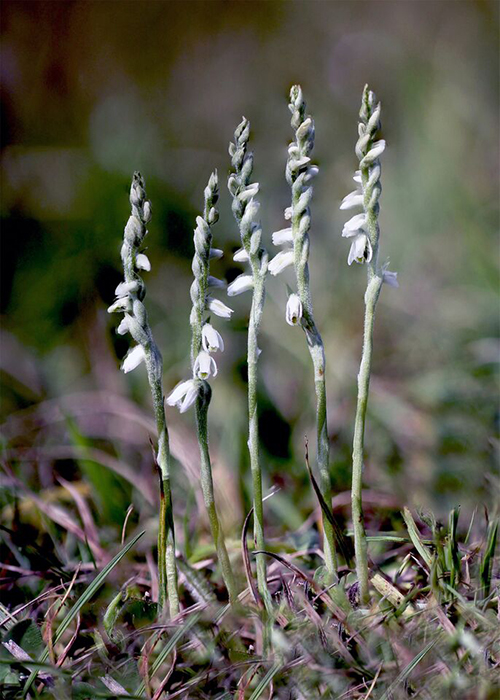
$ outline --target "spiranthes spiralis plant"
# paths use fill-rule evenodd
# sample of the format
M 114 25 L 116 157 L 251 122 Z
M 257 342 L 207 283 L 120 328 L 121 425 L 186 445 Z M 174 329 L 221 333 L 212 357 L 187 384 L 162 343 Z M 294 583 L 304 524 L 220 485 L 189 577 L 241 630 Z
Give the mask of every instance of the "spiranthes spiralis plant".
M 362 482 L 365 422 L 368 399 L 372 357 L 375 310 L 383 282 L 397 288 L 397 273 L 388 271 L 387 264 L 381 266 L 379 262 L 379 200 L 381 193 L 381 167 L 379 158 L 385 149 L 385 140 L 377 140 L 380 123 L 381 104 L 377 103 L 374 93 L 365 86 L 359 115 L 358 136 L 355 151 L 360 166 L 353 177 L 358 187 L 343 199 L 340 209 L 345 210 L 361 208 L 362 212 L 355 215 L 344 225 L 342 236 L 352 239 L 348 259 L 349 266 L 354 262 L 367 265 L 367 285 L 365 295 L 364 335 L 361 362 L 358 377 L 358 391 L 352 454 L 352 512 L 357 575 L 359 586 L 360 602 L 365 603 L 369 600 L 367 547 L 362 508 Z
M 218 212 L 215 206 L 218 200 L 218 180 L 217 173 L 213 172 L 204 191 L 204 214 L 196 219 L 197 225 L 194 232 L 194 246 L 195 250 L 192 265 L 194 279 L 190 291 L 192 306 L 190 321 L 192 335 L 191 342 L 191 362 L 192 378 L 182 382 L 174 389 L 167 399 L 168 405 L 177 405 L 182 413 L 195 404 L 197 432 L 201 461 L 201 482 L 205 505 L 208 513 L 211 531 L 230 601 L 236 602 L 237 592 L 232 569 L 219 520 L 216 507 L 208 437 L 208 410 L 211 398 L 211 388 L 207 380 L 217 375 L 217 365 L 211 353 L 224 350 L 223 340 L 219 332 L 214 329 L 207 318 L 208 311 L 222 318 L 229 319 L 233 311 L 222 302 L 210 296 L 210 288 L 225 288 L 225 283 L 210 275 L 210 259 L 222 257 L 222 250 L 212 248 L 212 226 L 218 221 Z
M 262 478 L 259 454 L 259 442 L 257 392 L 257 368 L 260 351 L 258 347 L 258 337 L 265 299 L 265 281 L 268 269 L 268 252 L 261 246 L 262 230 L 258 217 L 260 205 L 256 199 L 259 189 L 259 184 L 251 181 L 253 166 L 253 154 L 247 150 L 250 128 L 250 122 L 244 118 L 234 133 L 234 142 L 230 143 L 229 150 L 231 158 L 232 171 L 228 179 L 228 188 L 232 196 L 232 210 L 239 227 L 242 248 L 236 252 L 233 258 L 236 262 L 247 262 L 250 267 L 250 274 L 246 273 L 239 276 L 229 286 L 227 292 L 230 297 L 248 290 L 252 290 L 252 300 L 249 319 L 247 343 L 248 397 L 249 429 L 248 445 L 253 486 L 254 534 L 257 550 L 265 550 L 263 505 L 262 496 Z M 271 609 L 271 600 L 267 585 L 265 555 L 257 554 L 256 562 L 258 589 L 267 609 Z
M 328 443 L 324 345 L 314 319 L 308 264 L 310 242 L 309 233 L 311 222 L 310 204 L 313 193 L 312 181 L 319 169 L 311 163 L 310 155 L 313 149 L 315 130 L 312 117 L 306 115 L 306 106 L 300 86 L 292 86 L 289 107 L 292 114 L 291 123 L 295 138 L 289 146 L 286 168 L 286 178 L 292 192 L 291 206 L 285 210 L 285 219 L 290 221 L 290 226 L 273 233 L 273 244 L 286 246 L 269 262 L 269 270 L 272 275 L 276 275 L 289 266 L 294 265 L 297 288 L 297 292 L 290 294 L 286 308 L 286 321 L 291 325 L 301 325 L 304 331 L 314 370 L 314 380 L 316 396 L 317 462 L 320 478 L 320 489 L 326 504 L 331 503 L 331 485 L 329 469 L 329 447 Z M 326 569 L 332 578 L 336 578 L 337 564 L 334 529 L 323 513 L 324 551 Z
M 171 459 L 167 426 L 165 414 L 162 380 L 162 356 L 154 340 L 144 303 L 145 285 L 138 271 L 149 271 L 151 267 L 149 259 L 141 250 L 147 232 L 146 226 L 151 219 L 151 205 L 146 196 L 145 183 L 139 172 L 135 172 L 133 178 L 130 193 L 131 214 L 125 227 L 121 255 L 125 280 L 116 287 L 116 301 L 108 308 L 108 312 L 123 312 L 124 316 L 118 327 L 117 332 L 122 335 L 128 332 L 136 343 L 124 359 L 122 369 L 126 374 L 144 361 L 152 394 L 158 437 L 156 460 L 160 471 L 161 497 L 159 523 L 158 552 L 159 606 L 163 609 L 166 605 L 167 597 L 171 617 L 179 613 L 179 602 L 177 586 L 177 572 L 175 556 L 175 539 L 170 478 L 171 468 Z

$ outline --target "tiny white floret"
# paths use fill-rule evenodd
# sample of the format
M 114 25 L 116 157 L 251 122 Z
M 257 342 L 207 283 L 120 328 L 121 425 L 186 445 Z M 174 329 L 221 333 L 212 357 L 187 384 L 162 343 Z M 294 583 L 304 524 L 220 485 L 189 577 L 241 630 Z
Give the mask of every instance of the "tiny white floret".
M 220 333 L 209 323 L 204 323 L 202 330 L 202 345 L 205 351 L 208 352 L 224 351 L 224 342 L 222 337 Z
M 130 282 L 122 282 L 116 287 L 115 291 L 115 295 L 120 298 L 120 297 L 124 297 L 129 293 L 137 290 L 139 285 L 137 281 Z
M 287 302 L 286 309 L 285 317 L 288 324 L 293 326 L 298 324 L 302 316 L 303 309 L 301 301 L 298 295 L 293 292 L 289 297 Z
M 126 311 L 130 311 L 132 308 L 132 303 L 129 296 L 124 296 L 126 297 L 121 297 L 116 300 L 107 310 L 108 313 L 121 312 Z
M 209 287 L 222 289 L 226 287 L 226 282 L 217 278 L 213 276 L 208 276 L 207 281 L 208 288 Z
M 285 228 L 278 231 L 272 232 L 272 240 L 273 244 L 277 246 L 293 242 L 293 236 L 291 227 Z
M 364 198 L 362 193 L 360 191 L 356 190 L 347 195 L 342 201 L 340 208 L 341 210 L 345 210 L 353 208 L 358 206 L 363 205 Z
M 251 290 L 253 287 L 253 279 L 251 275 L 243 275 L 245 274 L 239 276 L 228 286 L 227 291 L 228 296 L 232 297 L 240 294 L 247 291 Z
M 173 390 L 167 398 L 166 401 L 168 405 L 172 406 L 176 405 L 183 414 L 194 402 L 198 393 L 198 389 L 196 383 L 191 379 L 179 383 Z
M 233 258 L 234 262 L 241 262 L 241 263 L 250 261 L 249 260 L 249 256 L 245 249 L 243 248 L 240 249 L 234 253 Z
M 148 258 L 145 254 L 141 253 L 139 253 L 136 257 L 136 265 L 137 269 L 140 269 L 146 271 L 150 271 L 151 269 L 151 264 Z
M 293 264 L 294 260 L 294 250 L 286 250 L 278 253 L 270 262 L 268 268 L 271 275 L 275 276 L 280 273 L 289 266 Z
M 367 236 L 363 233 L 358 233 L 354 238 L 352 242 L 348 257 L 348 264 L 351 265 L 354 261 L 360 264 L 371 261 L 372 257 L 372 246 Z
M 125 374 L 131 371 L 141 364 L 145 359 L 144 349 L 142 345 L 138 345 L 131 349 L 123 361 L 121 368 Z
M 394 288 L 399 288 L 399 283 L 397 277 L 398 277 L 398 273 L 387 270 L 383 270 L 383 282 Z
M 230 319 L 233 312 L 233 310 L 221 301 L 208 296 L 206 301 L 208 309 L 221 318 Z
M 363 213 L 354 216 L 344 224 L 342 235 L 344 237 L 350 237 L 356 235 L 359 231 L 365 227 L 366 223 L 366 215 Z
M 129 326 L 128 317 L 124 316 L 116 330 L 117 334 L 122 335 L 126 334 L 129 330 Z
M 193 374 L 201 380 L 206 380 L 212 376 L 216 376 L 218 371 L 216 363 L 213 357 L 205 351 L 201 351 L 196 358 L 193 369 Z

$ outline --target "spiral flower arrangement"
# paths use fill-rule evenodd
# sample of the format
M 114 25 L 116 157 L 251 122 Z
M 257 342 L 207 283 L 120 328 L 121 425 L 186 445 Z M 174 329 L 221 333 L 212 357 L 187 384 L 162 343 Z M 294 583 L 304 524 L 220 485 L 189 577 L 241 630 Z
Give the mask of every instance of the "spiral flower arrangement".
M 237 594 L 232 570 L 216 508 L 208 438 L 208 409 L 211 397 L 211 389 L 207 380 L 217 375 L 217 365 L 212 353 L 224 350 L 224 343 L 221 335 L 207 320 L 206 316 L 209 311 L 222 318 L 229 319 L 233 311 L 221 301 L 211 296 L 211 289 L 226 287 L 224 282 L 210 275 L 210 260 L 222 256 L 222 250 L 212 248 L 212 227 L 218 220 L 218 212 L 215 206 L 219 198 L 217 172 L 213 171 L 204 192 L 204 209 L 203 216 L 197 216 L 194 234 L 194 252 L 192 268 L 194 278 L 190 291 L 192 309 L 190 315 L 191 335 L 191 362 L 192 378 L 182 382 L 174 389 L 167 399 L 169 405 L 177 405 L 182 413 L 194 404 L 201 461 L 201 483 L 212 534 L 230 601 L 235 601 Z
M 179 613 L 179 601 L 177 587 L 177 571 L 175 559 L 175 538 L 170 479 L 171 463 L 167 425 L 165 415 L 162 379 L 162 356 L 154 340 L 143 301 L 146 293 L 144 283 L 138 271 L 149 271 L 151 266 L 148 258 L 141 250 L 147 231 L 146 227 L 151 219 L 151 204 L 146 195 L 144 181 L 140 173 L 134 172 L 130 193 L 131 214 L 125 227 L 121 255 L 124 273 L 124 281 L 117 286 L 115 302 L 107 309 L 109 313 L 122 312 L 124 316 L 118 327 L 117 332 L 122 335 L 128 332 L 136 343 L 124 359 L 121 369 L 127 374 L 145 361 L 148 378 L 152 393 L 158 436 L 156 460 L 161 474 L 161 495 L 158 546 L 159 604 L 162 609 L 168 600 L 171 617 Z
M 306 335 L 307 344 L 313 365 L 316 401 L 317 445 L 317 466 L 319 471 L 321 492 L 327 504 L 331 501 L 331 486 L 329 470 L 329 444 L 327 430 L 327 422 L 324 345 L 314 319 L 311 293 L 310 289 L 308 260 L 310 243 L 309 234 L 311 223 L 310 203 L 313 195 L 312 181 L 318 173 L 318 167 L 312 164 L 310 156 L 314 146 L 315 126 L 311 116 L 306 115 L 306 106 L 300 86 L 292 86 L 289 107 L 292 115 L 291 122 L 295 137 L 289 146 L 285 175 L 292 192 L 292 203 L 284 212 L 285 220 L 289 221 L 291 225 L 272 234 L 273 244 L 285 247 L 269 262 L 269 272 L 276 276 L 289 266 L 294 265 L 297 291 L 289 295 L 285 312 L 286 321 L 291 325 L 301 325 Z M 325 566 L 331 578 L 335 578 L 337 566 L 334 529 L 328 519 L 323 516 Z
M 254 521 L 254 533 L 257 549 L 261 550 L 265 549 L 262 492 L 262 479 L 259 455 L 259 442 L 257 400 L 257 365 L 260 352 L 258 345 L 258 337 L 265 299 L 265 281 L 268 269 L 268 253 L 261 245 L 262 231 L 258 216 L 260 206 L 256 198 L 260 184 L 251 182 L 253 167 L 253 155 L 248 150 L 248 143 L 250 132 L 250 124 L 244 117 L 234 133 L 234 142 L 230 143 L 229 150 L 231 158 L 232 171 L 228 179 L 228 188 L 232 198 L 232 210 L 239 227 L 242 246 L 233 257 L 234 261 L 250 264 L 250 274 L 244 273 L 229 285 L 227 292 L 230 297 L 248 290 L 252 290 L 252 301 L 248 329 L 247 359 L 248 373 L 249 450 L 253 487 Z M 257 573 L 258 589 L 267 609 L 270 609 L 271 601 L 267 586 L 265 560 L 263 554 L 257 554 Z
M 393 287 L 398 287 L 397 273 L 388 271 L 387 264 L 379 266 L 379 201 L 381 193 L 381 174 L 380 155 L 385 151 L 386 141 L 376 138 L 380 128 L 381 104 L 377 103 L 374 93 L 365 86 L 359 115 L 358 136 L 355 151 L 360 165 L 353 178 L 358 187 L 343 199 L 339 209 L 346 210 L 361 208 L 363 212 L 355 214 L 344 226 L 342 236 L 352 239 L 348 260 L 349 266 L 354 261 L 367 266 L 367 286 L 365 294 L 365 311 L 363 349 L 358 379 L 358 393 L 353 445 L 352 487 L 351 494 L 355 551 L 360 600 L 366 603 L 369 599 L 368 557 L 362 506 L 362 477 L 364 453 L 364 436 L 370 377 L 375 309 L 383 282 Z

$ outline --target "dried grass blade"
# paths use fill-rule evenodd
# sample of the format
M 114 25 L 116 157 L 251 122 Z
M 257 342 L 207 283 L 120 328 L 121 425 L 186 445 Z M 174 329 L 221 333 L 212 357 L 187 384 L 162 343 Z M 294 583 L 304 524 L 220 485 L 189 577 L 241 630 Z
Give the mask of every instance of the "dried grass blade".
M 56 644 L 84 606 L 93 596 L 109 574 L 121 560 L 144 534 L 144 530 L 134 538 L 106 565 L 86 589 L 82 595 L 60 623 L 53 638 L 53 643 Z M 33 671 L 28 678 L 24 687 L 22 697 L 26 698 L 38 672 Z M 39 658 L 39 662 L 45 662 L 50 652 L 47 648 Z

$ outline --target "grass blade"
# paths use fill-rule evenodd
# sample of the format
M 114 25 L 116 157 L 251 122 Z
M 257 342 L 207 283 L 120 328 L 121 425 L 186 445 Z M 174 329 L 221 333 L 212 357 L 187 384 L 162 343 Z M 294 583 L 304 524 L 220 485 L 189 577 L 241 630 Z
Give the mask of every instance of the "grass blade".
M 107 564 L 91 583 L 72 608 L 68 612 L 59 625 L 53 637 L 53 644 L 56 644 L 84 606 L 93 596 L 109 574 L 122 559 L 144 534 L 144 530 L 134 538 Z M 23 692 L 23 697 L 25 699 L 37 675 L 37 671 L 33 671 L 27 679 Z M 47 648 L 39 658 L 39 662 L 45 662 L 50 654 Z
M 485 552 L 480 565 L 480 582 L 482 595 L 483 599 L 487 598 L 490 590 L 492 567 L 496 544 L 498 533 L 499 520 L 489 523 L 488 535 Z
M 409 509 L 405 507 L 402 513 L 410 538 L 413 544 L 429 569 L 431 568 L 433 558 L 431 553 L 427 547 L 423 543 L 415 522 Z
M 258 700 L 261 696 L 264 691 L 274 677 L 283 666 L 282 662 L 275 662 L 265 675 L 261 680 L 252 694 L 249 700 Z
M 305 446 L 305 462 L 312 485 L 321 508 L 324 515 L 332 527 L 334 540 L 336 549 L 344 558 L 348 566 L 351 566 L 354 560 L 354 547 L 351 539 L 344 534 L 337 521 L 331 509 L 326 502 L 322 494 L 319 486 L 314 476 L 309 462 L 308 443 L 306 439 Z
M 150 678 L 153 678 L 155 674 L 167 658 L 170 653 L 174 650 L 178 642 L 184 634 L 188 632 L 196 623 L 200 617 L 201 613 L 195 613 L 188 619 L 184 625 L 178 628 L 161 651 L 152 666 Z M 145 684 L 142 680 L 136 691 L 136 695 L 142 695 L 145 691 Z
M 442 638 L 442 634 L 438 636 L 419 652 L 391 684 L 384 694 L 379 700 L 392 700 L 394 691 L 401 683 L 405 681 L 416 667 L 423 659 Z

